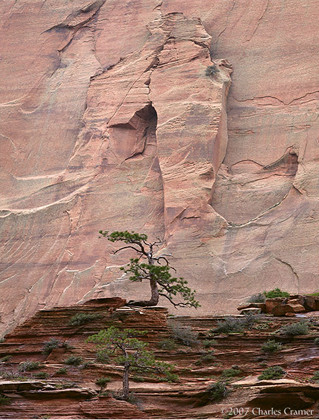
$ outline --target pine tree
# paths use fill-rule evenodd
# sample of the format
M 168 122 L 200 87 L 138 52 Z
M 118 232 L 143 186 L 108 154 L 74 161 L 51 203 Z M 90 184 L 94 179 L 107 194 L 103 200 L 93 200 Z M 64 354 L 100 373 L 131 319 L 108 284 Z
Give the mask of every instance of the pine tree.
M 181 277 L 173 277 L 170 270 L 174 270 L 170 265 L 166 255 L 155 256 L 154 250 L 162 243 L 161 241 L 149 242 L 146 234 L 124 231 L 116 231 L 111 233 L 102 230 L 98 232 L 110 241 L 115 242 L 120 241 L 126 244 L 113 253 L 116 253 L 126 249 L 132 249 L 138 254 L 137 258 L 131 258 L 127 265 L 120 268 L 124 272 L 129 275 L 130 280 L 136 282 L 140 282 L 144 280 L 149 280 L 151 291 L 151 296 L 150 300 L 134 301 L 129 302 L 130 305 L 141 306 L 157 306 L 160 296 L 164 297 L 175 307 L 192 307 L 197 308 L 201 305 L 195 298 L 195 291 L 187 286 L 188 282 Z M 176 297 L 179 297 L 181 301 L 176 302 Z
M 98 354 L 109 358 L 111 362 L 123 366 L 123 393 L 122 398 L 126 400 L 129 399 L 129 379 L 131 371 L 141 371 L 144 373 L 148 371 L 155 371 L 167 378 L 169 380 L 176 381 L 179 377 L 172 372 L 173 366 L 170 364 L 156 360 L 153 353 L 146 349 L 147 344 L 135 337 L 145 335 L 146 331 L 135 331 L 131 329 L 127 329 L 121 330 L 113 326 L 105 330 L 101 330 L 96 334 L 89 337 L 87 341 L 98 344 Z

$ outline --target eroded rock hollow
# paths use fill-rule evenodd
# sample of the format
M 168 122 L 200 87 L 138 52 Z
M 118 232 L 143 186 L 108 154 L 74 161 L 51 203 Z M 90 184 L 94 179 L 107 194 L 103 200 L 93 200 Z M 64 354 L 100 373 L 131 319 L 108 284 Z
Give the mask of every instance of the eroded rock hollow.
M 193 1 L 191 5 L 178 0 L 122 0 L 78 0 L 74 2 L 59 0 L 8 0 L 0 5 L 1 22 L 0 157 L 0 215 L 1 267 L 0 290 L 1 331 L 7 331 L 39 309 L 76 303 L 91 298 L 119 295 L 130 300 L 149 293 L 147 285 L 132 285 L 117 269 L 130 255 L 126 253 L 111 255 L 112 245 L 98 236 L 98 230 L 133 230 L 164 239 L 162 251 L 172 256 L 173 265 L 197 292 L 201 315 L 235 311 L 238 303 L 251 294 L 279 286 L 293 293 L 316 291 L 318 272 L 318 230 L 319 218 L 318 195 L 318 74 L 316 61 L 319 34 L 315 27 L 319 13 L 316 1 L 289 0 L 284 5 L 268 0 L 258 2 L 219 0 L 210 5 L 202 0 Z

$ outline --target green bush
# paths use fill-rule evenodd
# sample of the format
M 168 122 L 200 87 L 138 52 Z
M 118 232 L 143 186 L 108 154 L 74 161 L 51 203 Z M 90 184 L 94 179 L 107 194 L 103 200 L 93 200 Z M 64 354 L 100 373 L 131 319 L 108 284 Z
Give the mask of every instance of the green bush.
M 71 350 L 74 349 L 74 346 L 71 345 L 67 342 L 63 342 L 61 345 L 61 347 L 67 350 Z
M 311 380 L 318 381 L 319 381 L 319 371 L 315 371 L 313 377 L 312 375 Z
M 82 362 L 82 358 L 78 356 L 71 356 L 65 360 L 64 363 L 68 365 L 70 365 L 79 366 Z
M 58 340 L 54 338 L 53 338 L 46 342 L 45 341 L 42 351 L 43 354 L 48 355 L 54 350 L 52 349 L 58 348 L 58 347 L 63 344 Z
M 19 371 L 22 372 L 32 371 L 38 369 L 43 366 L 38 362 L 28 361 L 21 363 L 19 367 Z
M 33 375 L 35 378 L 42 379 L 47 379 L 49 375 L 47 374 L 49 373 L 43 372 L 38 372 Z
M 271 298 L 284 297 L 288 297 L 291 295 L 287 292 L 282 291 L 278 288 L 272 290 L 267 292 L 265 290 L 264 294 L 266 298 Z
M 65 368 L 61 368 L 56 371 L 56 375 L 63 375 L 67 374 L 67 369 Z
M 265 295 L 261 293 L 260 293 L 252 295 L 249 299 L 248 297 L 247 302 L 250 303 L 264 303 L 266 298 L 265 299 Z
M 219 69 L 215 66 L 217 65 L 212 65 L 207 67 L 205 72 L 206 76 L 212 76 L 218 73 L 219 71 Z
M 236 366 L 237 367 L 234 367 L 227 369 L 224 370 L 221 375 L 221 378 L 226 379 L 233 378 L 231 377 L 239 376 L 241 374 L 241 370 Z
M 244 325 L 241 319 L 237 319 L 232 317 L 228 317 L 221 321 L 218 321 L 217 326 L 215 329 L 211 330 L 212 332 L 221 333 L 241 332 L 244 331 Z
M 134 375 L 132 378 L 133 381 L 136 382 L 144 382 L 146 381 L 145 378 L 144 378 L 140 376 Z
M 228 390 L 225 383 L 220 381 L 217 382 L 209 386 L 206 391 L 208 401 L 206 402 L 215 402 L 220 401 L 225 398 L 228 394 Z
M 10 372 L 1 371 L 0 373 L 0 377 L 3 379 L 9 380 L 11 381 L 18 380 L 18 381 L 22 380 L 29 379 L 28 377 L 24 376 L 17 372 L 10 371 Z
M 79 367 L 82 369 L 87 369 L 91 367 L 94 363 L 91 361 L 87 361 L 89 362 L 85 362 Z
M 211 351 L 201 356 L 199 360 L 194 363 L 197 365 L 207 364 L 212 362 L 215 361 L 214 351 Z
M 95 383 L 102 388 L 106 388 L 105 387 L 111 380 L 111 378 L 107 377 L 101 377 L 97 379 Z
M 282 344 L 280 343 L 278 343 L 274 340 L 268 340 L 267 342 L 263 343 L 263 345 L 261 347 L 262 351 L 268 353 L 274 353 L 281 350 L 282 348 Z
M 314 344 L 317 346 L 319 346 L 319 337 L 318 337 L 314 339 Z
M 12 357 L 11 355 L 7 355 L 3 357 L 0 359 L 0 362 L 4 363 L 9 361 Z
M 78 326 L 86 324 L 91 322 L 97 319 L 101 318 L 102 315 L 93 313 L 78 313 L 71 317 L 68 324 L 70 326 Z
M 309 333 L 309 328 L 307 323 L 305 322 L 296 322 L 298 323 L 294 323 L 286 325 L 280 328 L 278 331 L 280 334 L 288 336 L 292 336 L 305 335 Z
M 176 342 L 177 342 L 186 346 L 192 347 L 198 344 L 197 335 L 188 327 L 182 327 L 175 324 L 174 323 L 171 327 L 172 332 L 172 336 Z
M 157 343 L 157 347 L 160 349 L 167 350 L 173 350 L 177 348 L 175 341 L 171 339 L 164 339 Z
M 11 404 L 11 402 L 10 398 L 2 394 L 0 394 L 0 405 L 7 405 Z
M 248 314 L 241 318 L 228 317 L 221 321 L 218 321 L 217 326 L 216 328 L 210 331 L 210 332 L 217 333 L 238 333 L 242 332 L 246 329 L 251 329 L 255 323 L 256 323 L 260 316 L 252 314 Z
M 206 348 L 209 348 L 215 346 L 217 343 L 217 341 L 212 339 L 208 340 L 204 340 L 203 342 L 203 346 Z
M 275 366 L 267 368 L 264 372 L 263 370 L 262 374 L 257 378 L 261 380 L 279 379 L 283 377 L 286 372 L 279 366 Z
M 155 378 L 160 382 L 165 382 L 176 383 L 180 382 L 180 379 L 178 375 L 171 372 L 169 372 L 164 375 L 166 376 L 156 376 L 155 374 Z

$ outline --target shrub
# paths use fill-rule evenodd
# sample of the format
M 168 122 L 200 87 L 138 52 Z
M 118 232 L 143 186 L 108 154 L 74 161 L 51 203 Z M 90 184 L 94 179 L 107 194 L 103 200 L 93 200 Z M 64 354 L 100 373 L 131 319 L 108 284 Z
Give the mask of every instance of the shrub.
M 176 349 L 176 343 L 171 339 L 164 339 L 157 343 L 157 347 L 160 349 L 167 350 L 172 350 Z
M 22 372 L 32 371 L 40 368 L 41 366 L 42 365 L 38 362 L 28 361 L 21 363 L 19 367 L 19 371 Z
M 56 375 L 63 375 L 67 374 L 67 369 L 65 368 L 61 368 L 56 371 Z
M 280 334 L 288 336 L 292 336 L 305 335 L 309 333 L 309 328 L 307 323 L 303 322 L 296 322 L 298 323 L 294 323 L 286 325 L 280 328 L 278 331 Z
M 260 318 L 261 316 L 260 314 L 256 314 L 248 313 L 249 314 L 245 314 L 244 318 L 241 319 L 241 321 L 243 324 L 245 329 L 251 329 Z
M 86 362 L 81 365 L 81 369 L 86 369 L 92 366 L 93 364 L 93 362 L 89 361 L 87 362 Z
M 3 357 L 0 359 L 0 362 L 4 363 L 9 361 L 12 357 L 11 355 L 7 355 Z
M 97 383 L 95 384 L 101 387 L 101 389 L 106 387 L 106 386 L 111 380 L 111 378 L 107 377 L 101 377 L 97 379 L 95 383 Z
M 228 391 L 225 383 L 223 382 L 219 381 L 209 386 L 206 391 L 207 399 L 207 401 L 214 402 L 220 401 L 228 395 Z
M 266 298 L 271 298 L 284 297 L 288 297 L 291 295 L 287 292 L 282 291 L 278 288 L 272 290 L 267 292 L 265 290 L 264 294 Z
M 67 342 L 63 342 L 61 345 L 61 347 L 67 350 L 71 350 L 74 349 L 74 346 L 71 345 Z
M 78 313 L 71 317 L 68 324 L 70 326 L 78 326 L 86 324 L 99 318 L 101 318 L 101 316 L 100 314 L 88 313 Z
M 181 344 L 191 347 L 196 346 L 194 345 L 198 344 L 197 335 L 188 327 L 181 327 L 175 324 L 173 324 L 171 328 L 172 328 L 172 335 L 174 339 L 174 340 Z
M 171 372 L 169 372 L 164 375 L 166 376 L 158 376 L 154 375 L 154 377 L 157 381 L 161 382 L 165 382 L 176 383 L 180 382 L 180 379 L 178 375 Z
M 64 363 L 68 365 L 70 365 L 79 366 L 82 362 L 82 358 L 78 356 L 71 356 L 65 360 Z
M 47 379 L 49 375 L 47 374 L 49 373 L 43 372 L 38 372 L 34 374 L 34 378 L 35 377 L 39 379 Z
M 231 378 L 237 376 L 241 374 L 241 370 L 236 366 L 237 367 L 234 367 L 227 369 L 224 370 L 221 375 L 221 378 L 226 379 Z
M 254 326 L 254 329 L 259 330 L 266 330 L 270 328 L 269 324 L 265 322 L 258 324 Z
M 145 382 L 145 378 L 136 375 L 132 377 L 132 380 L 135 382 Z
M 259 315 L 249 314 L 248 314 L 241 318 L 228 317 L 221 321 L 219 321 L 216 328 L 210 331 L 211 332 L 224 333 L 231 333 L 233 332 L 238 333 L 242 332 L 246 329 L 249 329 L 253 327 L 253 326 L 257 321 L 260 317 Z
M 266 298 L 265 299 L 265 295 L 261 293 L 260 293 L 252 295 L 249 299 L 248 297 L 247 302 L 250 303 L 264 303 Z
M 10 398 L 2 394 L 0 394 L 0 405 L 7 405 L 11 404 L 11 402 Z
M 219 71 L 219 69 L 215 66 L 217 65 L 212 65 L 207 67 L 205 72 L 206 76 L 212 76 L 218 73 Z
M 262 351 L 268 353 L 274 353 L 281 350 L 282 348 L 282 344 L 280 343 L 278 343 L 274 340 L 268 340 L 267 342 L 263 343 L 263 345 L 261 347 Z
M 243 324 L 241 319 L 237 319 L 232 317 L 228 317 L 221 321 L 218 321 L 217 327 L 213 330 L 211 331 L 215 332 L 222 333 L 239 332 L 242 332 L 244 329 L 244 324 Z
M 314 344 L 317 346 L 319 346 L 319 337 L 318 337 L 314 339 Z
M 211 351 L 201 356 L 199 360 L 195 362 L 196 365 L 200 365 L 208 363 L 215 361 L 214 351 Z
M 212 339 L 210 340 L 205 340 L 203 341 L 203 345 L 205 348 L 209 348 L 215 346 L 217 343 L 217 341 Z
M 54 338 L 53 338 L 46 342 L 45 341 L 42 351 L 43 354 L 48 355 L 54 350 L 52 349 L 58 348 L 62 343 L 58 340 Z
M 267 368 L 264 372 L 263 370 L 262 374 L 257 378 L 261 380 L 279 379 L 283 377 L 286 372 L 279 366 L 275 366 Z
M 319 371 L 315 371 L 313 377 L 312 375 L 311 380 L 318 381 L 319 381 Z
M 11 371 L 1 371 L 0 373 L 0 377 L 4 378 L 2 379 L 13 380 L 11 381 L 18 380 L 22 380 L 29 379 L 25 376 L 22 376 L 20 373 Z

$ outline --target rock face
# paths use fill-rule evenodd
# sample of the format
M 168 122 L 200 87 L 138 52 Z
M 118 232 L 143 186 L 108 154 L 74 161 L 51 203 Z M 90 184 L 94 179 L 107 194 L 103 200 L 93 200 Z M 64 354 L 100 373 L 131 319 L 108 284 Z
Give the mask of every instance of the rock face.
M 72 304 L 88 298 L 107 297 L 118 294 L 130 300 L 148 292 L 147 287 L 132 285 L 116 270 L 131 254 L 110 255 L 111 245 L 98 238 L 98 230 L 133 230 L 147 233 L 151 238 L 162 237 L 165 242 L 160 252 L 173 255 L 172 263 L 197 291 L 202 314 L 232 311 L 248 295 L 279 286 L 294 293 L 313 292 L 317 283 L 318 237 L 318 121 L 317 117 L 319 76 L 315 60 L 319 43 L 316 28 L 319 13 L 316 1 L 290 0 L 283 5 L 265 0 L 259 2 L 219 0 L 208 6 L 207 1 L 153 0 L 111 0 L 45 1 L 7 0 L 0 5 L 1 25 L 0 80 L 0 227 L 1 231 L 0 330 L 5 332 L 40 308 Z
M 0 344 L 0 411 L 2 419 L 44 417 L 61 418 L 222 418 L 228 413 L 230 418 L 233 410 L 250 413 L 249 418 L 291 418 L 295 415 L 299 418 L 316 418 L 319 401 L 319 386 L 312 377 L 319 369 L 318 347 L 313 340 L 319 335 L 318 314 L 309 320 L 310 334 L 293 337 L 278 335 L 277 329 L 291 322 L 285 318 L 259 316 L 241 333 L 212 333 L 222 321 L 221 317 L 167 317 L 167 308 L 130 308 L 123 306 L 126 302 L 120 298 L 92 300 L 84 304 L 38 311 L 33 317 L 14 329 Z M 112 325 L 121 328 L 129 328 L 147 332 L 139 338 L 147 343 L 147 348 L 154 352 L 156 359 L 172 363 L 179 378 L 174 382 L 161 381 L 159 376 L 149 375 L 144 371 L 131 373 L 130 388 L 136 397 L 135 405 L 116 399 L 116 393 L 121 389 L 122 367 L 96 357 L 96 345 L 87 341 L 86 337 Z M 286 371 L 283 378 L 262 380 L 258 377 L 265 369 L 274 366 L 280 366 Z M 227 382 L 227 393 L 219 401 L 209 391 L 218 381 Z M 21 371 L 21 365 L 27 361 L 40 364 L 33 370 Z M 102 389 L 95 381 L 105 377 L 110 378 L 106 388 Z M 80 365 L 67 363 L 69 357 L 80 358 Z M 280 415 L 265 414 L 265 410 L 280 410 Z M 74 317 L 82 314 L 82 323 L 73 324 Z M 245 321 L 243 317 L 236 317 L 236 322 Z M 275 340 L 278 344 L 277 350 L 272 347 Z M 294 414 L 289 410 L 304 410 Z M 54 346 L 48 347 L 53 340 Z

